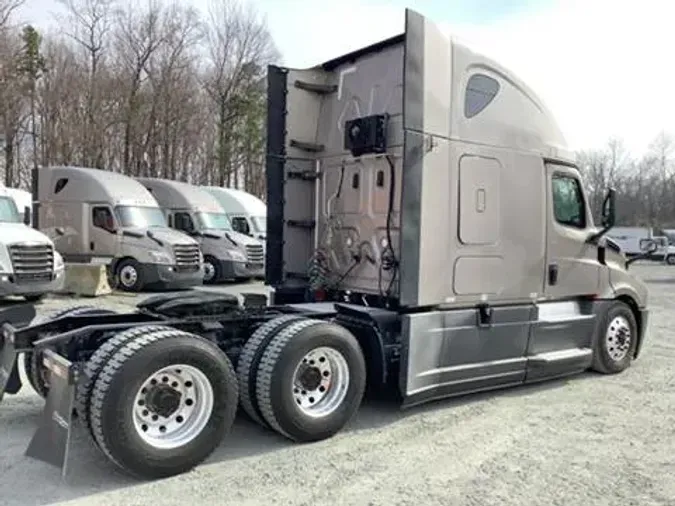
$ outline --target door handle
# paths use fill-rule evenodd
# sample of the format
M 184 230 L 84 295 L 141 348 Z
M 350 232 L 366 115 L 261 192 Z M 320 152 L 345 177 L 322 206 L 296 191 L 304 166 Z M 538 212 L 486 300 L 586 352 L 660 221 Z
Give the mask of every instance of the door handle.
M 90 251 L 93 251 L 95 246 L 94 247 L 94 242 L 92 242 L 94 241 L 90 242 Z
M 558 265 L 556 264 L 549 264 L 548 269 L 548 277 L 549 285 L 553 285 L 557 284 L 558 276 Z

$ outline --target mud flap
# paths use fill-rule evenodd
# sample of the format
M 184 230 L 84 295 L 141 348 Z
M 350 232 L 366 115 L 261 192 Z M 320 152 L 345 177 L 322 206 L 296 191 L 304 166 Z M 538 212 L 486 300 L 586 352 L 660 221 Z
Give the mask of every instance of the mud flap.
M 64 479 L 67 471 L 67 463 L 71 433 L 72 417 L 78 372 L 76 366 L 66 359 L 46 348 L 43 352 L 43 364 L 48 371 L 49 391 L 39 425 L 26 451 L 25 455 L 45 462 L 61 468 Z
M 17 360 L 17 355 L 13 339 L 4 337 L 0 339 L 0 402 L 2 399 L 6 390 L 10 393 L 17 393 L 16 382 L 19 381 L 18 387 L 20 388 L 20 380 L 18 376 L 18 371 L 16 366 Z

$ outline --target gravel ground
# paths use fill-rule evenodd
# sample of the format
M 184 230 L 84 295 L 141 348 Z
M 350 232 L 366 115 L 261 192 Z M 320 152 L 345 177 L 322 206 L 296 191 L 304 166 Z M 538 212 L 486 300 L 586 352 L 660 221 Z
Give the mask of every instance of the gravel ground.
M 675 505 L 675 351 L 675 313 L 668 308 L 675 294 L 675 268 L 657 265 L 631 267 L 650 284 L 652 312 L 649 335 L 641 359 L 623 374 L 613 377 L 588 374 L 569 379 L 440 402 L 400 413 L 396 406 L 385 401 L 367 401 L 350 427 L 330 440 L 308 445 L 295 445 L 242 419 L 207 463 L 184 475 L 155 482 L 141 483 L 128 479 L 107 462 L 80 429 L 74 436 L 69 473 L 64 483 L 56 469 L 23 456 L 43 403 L 26 388 L 17 396 L 7 396 L 0 409 L 0 505 L 19 506 L 58 504 L 95 506 L 264 504 L 447 505 L 581 505 Z M 127 307 L 135 302 L 129 297 L 110 297 L 115 307 Z M 55 307 L 64 302 L 48 301 L 43 307 Z

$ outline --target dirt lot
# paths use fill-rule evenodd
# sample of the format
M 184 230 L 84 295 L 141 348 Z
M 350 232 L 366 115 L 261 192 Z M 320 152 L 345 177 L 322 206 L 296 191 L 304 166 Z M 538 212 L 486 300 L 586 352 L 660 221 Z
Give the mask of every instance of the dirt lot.
M 651 285 L 651 316 L 650 333 L 641 358 L 625 373 L 612 377 L 589 374 L 566 380 L 436 403 L 402 413 L 387 401 L 367 402 L 349 428 L 331 440 L 309 445 L 296 445 L 242 420 L 209 461 L 188 474 L 152 483 L 137 483 L 116 471 L 79 430 L 74 437 L 68 483 L 62 481 L 57 469 L 22 456 L 34 429 L 43 402 L 26 389 L 17 396 L 7 396 L 0 408 L 0 505 L 17 506 L 56 504 L 83 505 L 115 505 L 331 504 L 378 505 L 383 504 L 506 505 L 675 505 L 675 330 L 671 330 L 675 324 L 675 268 L 656 265 L 633 267 Z M 128 297 L 115 297 L 117 308 L 135 303 Z M 43 306 L 54 307 L 64 302 L 50 301 Z

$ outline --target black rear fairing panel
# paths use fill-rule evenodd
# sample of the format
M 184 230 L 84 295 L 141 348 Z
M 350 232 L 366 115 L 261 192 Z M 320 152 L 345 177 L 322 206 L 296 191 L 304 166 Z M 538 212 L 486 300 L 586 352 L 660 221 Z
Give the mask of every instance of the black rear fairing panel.
M 267 204 L 266 266 L 265 271 L 265 283 L 274 287 L 281 285 L 283 281 L 283 260 L 284 198 L 286 123 L 287 70 L 271 64 L 268 68 L 267 125 L 267 147 L 266 170 Z

